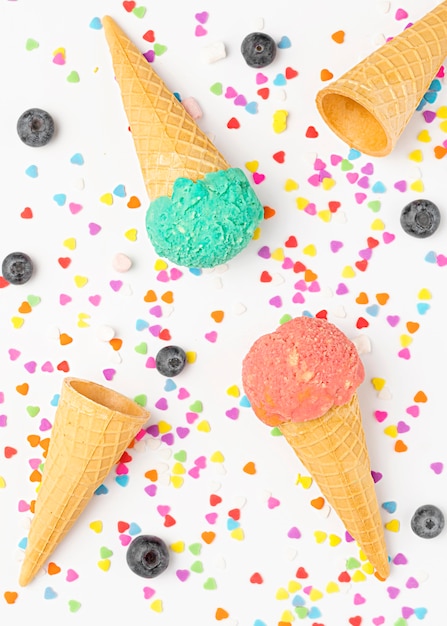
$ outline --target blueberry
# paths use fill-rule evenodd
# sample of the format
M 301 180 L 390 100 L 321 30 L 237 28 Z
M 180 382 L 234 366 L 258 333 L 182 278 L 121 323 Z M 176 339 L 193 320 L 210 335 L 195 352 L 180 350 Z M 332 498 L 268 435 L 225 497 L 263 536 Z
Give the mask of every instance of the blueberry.
M 440 534 L 444 527 L 444 516 L 441 510 L 437 507 L 433 505 L 423 505 L 416 510 L 411 520 L 411 528 L 415 534 L 422 538 L 434 538 Z
M 407 204 L 402 210 L 400 220 L 401 225 L 404 231 L 408 234 L 418 238 L 425 238 L 433 234 L 437 229 L 440 223 L 440 212 L 437 206 L 431 201 L 423 199 L 418 199 Z
M 250 67 L 261 68 L 271 64 L 275 58 L 277 49 L 275 41 L 267 34 L 260 32 L 253 32 L 245 37 L 241 45 L 241 52 L 246 62 Z
M 26 145 L 33 147 L 41 147 L 47 144 L 51 139 L 54 133 L 54 123 L 53 119 L 49 113 L 39 108 L 32 108 L 25 111 L 19 118 L 17 122 L 17 131 L 20 138 Z
M 18 285 L 26 283 L 31 278 L 33 271 L 33 264 L 29 256 L 21 252 L 14 252 L 7 255 L 2 262 L 2 272 L 3 278 L 7 280 L 10 284 Z
M 153 578 L 164 572 L 168 566 L 169 562 L 169 552 L 165 543 L 158 537 L 151 535 L 140 535 L 131 542 L 128 547 L 126 557 L 127 563 L 132 572 L 144 578 Z
M 186 354 L 184 350 L 177 346 L 171 345 L 163 348 L 156 354 L 156 367 L 159 373 L 165 376 L 172 377 L 178 375 L 184 368 L 186 361 Z

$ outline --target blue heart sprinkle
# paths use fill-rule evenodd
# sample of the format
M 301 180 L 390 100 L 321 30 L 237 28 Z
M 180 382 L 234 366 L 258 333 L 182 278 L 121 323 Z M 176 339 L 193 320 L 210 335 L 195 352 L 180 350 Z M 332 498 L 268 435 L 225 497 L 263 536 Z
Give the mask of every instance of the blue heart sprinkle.
M 51 400 L 50 403 L 51 406 L 58 406 L 59 401 L 60 397 L 60 394 L 55 394 Z
M 427 609 L 423 607 L 417 607 L 419 608 L 414 608 L 414 615 L 419 619 L 424 619 L 427 613 Z
M 396 511 L 397 505 L 395 501 L 390 501 L 382 503 L 382 508 L 386 510 L 388 512 L 392 514 Z
M 277 47 L 281 49 L 285 49 L 291 47 L 291 43 L 290 39 L 286 36 L 282 36 L 281 40 L 278 42 Z
M 102 495 L 107 494 L 109 490 L 108 489 L 104 484 L 102 484 L 95 490 L 94 494 L 97 495 Z
M 102 24 L 100 18 L 96 17 L 92 19 L 89 25 L 89 27 L 93 29 L 98 30 L 102 29 Z
M 129 481 L 129 476 L 127 475 L 119 475 L 115 477 L 115 481 L 118 482 L 116 483 L 123 487 L 126 487 Z
M 424 98 L 429 104 L 433 104 L 436 101 L 437 97 L 438 94 L 436 92 L 432 91 L 429 91 L 431 92 L 427 92 L 424 96 Z
M 77 165 L 83 165 L 84 163 L 84 159 L 82 155 L 83 154 L 77 153 L 71 157 L 70 162 Z
M 429 251 L 425 257 L 425 261 L 426 261 L 430 263 L 436 263 L 437 259 L 437 256 L 435 252 L 433 251 Z
M 357 159 L 361 156 L 361 152 L 358 152 L 360 151 L 354 149 L 350 149 L 348 156 L 348 160 L 353 160 Z
M 18 547 L 23 550 L 26 549 L 27 543 L 27 537 L 23 537 L 18 544 Z
M 196 276 L 200 276 L 202 274 L 202 270 L 199 268 L 189 268 L 190 273 L 191 273 Z
M 240 406 L 246 407 L 250 407 L 251 405 L 246 395 L 243 395 L 240 401 Z
M 423 109 L 426 103 L 426 102 L 423 98 L 416 109 L 416 111 L 419 111 Z
M 238 528 L 240 525 L 240 523 L 232 518 L 228 518 L 227 523 L 227 528 L 228 530 L 232 530 Z
M 53 200 L 54 200 L 58 206 L 62 206 L 65 204 L 66 200 L 66 195 L 64 194 L 57 194 L 53 196 Z
M 136 329 L 139 331 L 143 330 L 149 327 L 149 325 L 147 321 L 140 319 L 139 318 L 136 322 Z
M 296 594 L 293 598 L 292 602 L 293 606 L 297 607 L 298 606 L 304 606 L 305 604 L 305 599 L 301 596 L 298 594 Z
M 430 309 L 430 305 L 426 303 L 418 303 L 417 305 L 417 309 L 420 314 L 423 315 Z
M 266 623 L 258 619 L 256 619 L 253 625 L 254 626 L 267 626 Z
M 57 595 L 55 591 L 50 587 L 46 587 L 44 593 L 44 598 L 47 599 L 53 599 L 57 597 Z
M 32 178 L 36 178 L 38 177 L 38 173 L 37 166 L 35 165 L 31 165 L 25 170 L 25 174 Z
M 247 103 L 246 107 L 245 105 L 245 109 L 248 113 L 252 114 L 256 114 L 258 111 L 258 105 L 256 102 L 252 101 L 252 102 Z
M 129 527 L 128 532 L 131 536 L 136 535 L 140 533 L 141 532 L 141 528 L 136 523 L 132 522 Z
M 386 192 L 386 188 L 384 184 L 382 182 L 378 181 L 373 185 L 372 190 L 375 193 L 382 193 Z
M 429 89 L 433 91 L 440 91 L 442 87 L 440 82 L 438 79 L 434 79 L 431 84 L 430 83 Z
M 164 390 L 167 391 L 175 390 L 177 387 L 176 383 L 171 379 L 167 379 L 165 383 Z
M 274 78 L 273 83 L 276 86 L 283 86 L 287 84 L 287 82 L 285 76 L 281 73 L 280 73 Z
M 113 191 L 113 192 L 116 196 L 124 198 L 125 196 L 126 198 L 126 193 L 125 188 L 123 184 L 119 184 L 118 187 L 117 185 Z
M 379 311 L 380 310 L 378 305 L 376 304 L 374 304 L 367 307 L 366 306 L 366 311 L 369 315 L 374 316 L 374 317 L 378 315 Z
M 321 617 L 321 611 L 315 606 L 314 606 L 310 608 L 310 609 L 307 616 L 308 618 L 313 619 Z

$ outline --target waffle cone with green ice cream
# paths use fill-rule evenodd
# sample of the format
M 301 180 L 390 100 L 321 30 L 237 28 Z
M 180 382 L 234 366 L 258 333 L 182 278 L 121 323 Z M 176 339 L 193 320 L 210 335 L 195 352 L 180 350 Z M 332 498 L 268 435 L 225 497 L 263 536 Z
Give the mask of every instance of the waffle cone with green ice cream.
M 149 419 L 149 412 L 132 400 L 112 390 L 90 381 L 67 377 L 63 382 L 62 390 L 56 412 L 49 446 L 36 499 L 19 580 L 22 586 L 28 585 L 42 568 L 82 513 L 96 491 L 138 433 Z
M 355 346 L 336 326 L 326 320 L 304 316 L 295 318 L 283 324 L 275 331 L 257 339 L 243 360 L 242 373 L 243 387 L 255 414 L 265 424 L 279 429 L 318 486 L 323 496 L 334 510 L 375 570 L 379 578 L 386 579 L 389 574 L 389 563 L 380 513 L 360 411 L 357 390 L 364 379 L 364 369 Z
M 447 56 L 447 0 L 445 0 L 422 18 L 387 42 L 356 65 L 317 93 L 316 105 L 324 121 L 350 147 L 372 156 L 385 156 L 392 151 Z
M 263 208 L 244 173 L 239 168 L 231 168 L 222 155 L 158 75 L 140 51 L 110 16 L 105 16 L 102 21 L 111 56 L 115 77 L 118 84 L 150 203 L 146 216 L 146 229 L 157 254 L 179 265 L 190 267 L 212 267 L 226 262 L 247 247 L 263 217 Z

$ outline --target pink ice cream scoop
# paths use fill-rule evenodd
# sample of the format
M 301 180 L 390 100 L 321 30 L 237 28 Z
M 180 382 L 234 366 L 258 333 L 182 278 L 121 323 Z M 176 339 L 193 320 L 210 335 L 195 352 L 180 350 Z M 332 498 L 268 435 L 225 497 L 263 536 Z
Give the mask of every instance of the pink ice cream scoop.
M 283 324 L 275 331 L 256 340 L 243 362 L 242 375 L 244 388 L 254 411 L 258 418 L 268 425 L 275 426 L 285 422 L 302 422 L 322 416 L 333 406 L 343 405 L 348 402 L 364 379 L 364 369 L 355 346 L 336 326 L 324 319 L 301 316 L 293 319 Z

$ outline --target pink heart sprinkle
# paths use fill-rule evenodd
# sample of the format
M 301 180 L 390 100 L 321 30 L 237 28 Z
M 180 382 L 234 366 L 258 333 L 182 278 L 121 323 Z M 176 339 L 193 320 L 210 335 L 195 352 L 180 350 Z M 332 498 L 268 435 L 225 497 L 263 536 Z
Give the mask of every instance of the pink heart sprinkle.
M 424 120 L 428 123 L 431 123 L 436 117 L 436 112 L 428 110 L 425 110 L 423 113 Z
M 372 619 L 374 626 L 380 626 L 385 623 L 385 618 L 382 616 L 380 616 Z
M 355 605 L 359 605 L 365 603 L 365 599 L 361 594 L 357 593 L 356 593 L 353 600 Z
M 268 81 L 268 77 L 261 73 L 257 73 L 255 78 L 256 82 L 256 84 L 263 84 L 267 82 Z
M 273 509 L 279 506 L 280 505 L 280 501 L 272 496 L 268 498 L 268 500 L 267 504 L 269 509 Z
M 32 469 L 38 469 L 42 461 L 38 458 L 32 458 L 34 459 L 29 459 L 28 463 Z
M 189 424 L 193 424 L 194 422 L 199 417 L 197 413 L 191 412 L 187 412 L 186 415 L 186 419 L 188 423 Z
M 368 162 L 368 163 L 364 165 L 361 169 L 361 172 L 366 175 L 372 175 L 374 172 L 374 167 L 372 163 Z
M 151 484 L 147 486 L 146 486 L 144 490 L 147 494 L 151 497 L 155 496 L 157 491 L 157 487 L 155 484 Z
M 214 513 L 209 513 L 205 515 L 205 519 L 207 520 L 209 524 L 215 524 L 217 520 L 218 516 L 218 514 L 213 512 Z
M 417 588 L 419 587 L 419 584 L 417 580 L 413 577 L 409 577 L 406 583 L 406 587 L 410 589 Z
M 90 303 L 94 306 L 98 306 L 100 304 L 101 300 L 101 296 L 97 295 L 93 295 L 95 296 L 90 296 L 88 299 Z
M 366 176 L 362 176 L 358 181 L 357 185 L 363 189 L 368 189 L 369 187 L 369 178 Z
M 420 412 L 420 410 L 418 406 L 416 405 L 412 405 L 408 407 L 407 406 L 406 413 L 408 414 L 415 418 L 419 416 Z
M 320 291 L 321 289 L 319 284 L 318 281 L 312 281 L 309 286 L 309 292 L 316 293 Z
M 25 512 L 31 509 L 28 503 L 23 500 L 19 500 L 18 505 L 18 511 L 21 512 Z
M 408 561 L 404 554 L 400 553 L 397 553 L 393 560 L 393 563 L 396 565 L 404 565 L 408 563 Z
M 443 65 L 442 65 L 439 70 L 436 76 L 440 78 L 443 78 L 445 74 L 445 69 Z
M 403 421 L 399 421 L 397 425 L 397 430 L 399 434 L 402 434 L 407 432 L 410 430 L 410 426 Z
M 62 53 L 57 53 L 53 58 L 53 63 L 54 63 L 58 65 L 64 65 L 65 63 L 65 59 Z
M 123 284 L 122 281 L 118 280 L 113 280 L 109 283 L 114 292 L 118 292 L 121 288 Z
M 408 348 L 404 348 L 398 352 L 398 356 L 403 359 L 408 360 L 411 358 L 411 354 Z
M 336 290 L 336 294 L 339 295 L 344 295 L 348 293 L 349 291 L 346 285 L 342 283 L 339 283 Z
M 200 468 L 198 467 L 192 467 L 188 472 L 189 475 L 193 478 L 198 479 L 200 475 Z
M 101 230 L 101 226 L 95 223 L 89 223 L 89 226 L 88 224 L 90 234 L 94 236 L 98 234 Z
M 190 574 L 189 570 L 183 569 L 180 569 L 176 570 L 176 575 L 178 579 L 182 582 L 186 581 L 188 578 Z
M 124 475 L 128 474 L 129 470 L 127 466 L 123 463 L 118 463 L 115 470 L 117 475 Z
M 236 91 L 233 87 L 229 86 L 228 88 L 227 86 L 225 93 L 225 97 L 231 99 L 236 97 L 237 96 L 237 92 Z
M 148 368 L 152 368 L 152 369 L 156 367 L 156 362 L 154 357 L 150 356 L 147 360 L 145 366 Z
M 169 276 L 166 270 L 161 270 L 157 276 L 157 280 L 158 280 L 161 282 L 168 282 L 169 280 Z
M 394 188 L 401 192 L 405 192 L 407 189 L 407 182 L 404 180 L 400 180 L 402 181 L 398 181 L 394 184 Z
M 410 617 L 414 614 L 414 610 L 410 607 L 404 607 L 406 606 L 402 607 L 402 616 L 404 619 L 408 619 Z
M 187 428 L 183 427 L 177 427 L 176 430 L 177 435 L 182 439 L 186 437 L 189 433 L 191 431 Z
M 400 317 L 396 315 L 390 315 L 386 317 L 386 319 L 390 326 L 395 327 L 399 323 L 400 319 Z
M 436 260 L 438 266 L 443 267 L 443 266 L 447 265 L 447 257 L 442 254 L 438 254 L 440 255 L 437 255 Z
M 259 184 L 263 182 L 265 179 L 265 175 L 257 172 L 254 172 L 253 175 L 253 180 L 255 184 Z
M 125 547 L 129 545 L 132 539 L 132 537 L 131 536 L 122 534 L 122 535 L 119 536 L 119 539 L 122 545 Z
M 82 209 L 83 208 L 81 204 L 71 202 L 70 201 L 69 206 L 70 211 L 73 215 L 79 213 Z
M 316 213 L 316 206 L 314 203 L 310 203 L 304 208 L 304 212 L 310 215 L 315 215 Z
M 355 199 L 358 204 L 362 204 L 366 199 L 367 198 L 366 194 L 362 193 L 356 193 L 355 195 Z
M 162 397 L 157 401 L 155 405 L 156 407 L 157 408 L 161 410 L 167 410 L 168 408 L 168 403 L 166 398 Z
M 395 19 L 398 20 L 402 20 L 408 18 L 408 14 L 407 11 L 401 8 L 398 8 L 395 14 Z
M 201 469 L 206 468 L 207 463 L 206 462 L 206 457 L 204 456 L 199 456 L 194 462 L 195 465 Z
M 115 375 L 116 374 L 116 370 L 112 368 L 108 368 L 102 371 L 105 378 L 107 381 L 111 381 Z
M 434 471 L 434 473 L 438 475 L 442 473 L 443 469 L 443 463 L 441 462 L 434 462 L 430 464 L 430 468 Z
M 205 334 L 205 337 L 209 342 L 214 343 L 216 342 L 218 334 L 216 331 L 212 331 L 210 332 Z
M 280 308 L 282 305 L 282 300 L 280 296 L 275 296 L 269 300 L 269 304 L 278 308 Z
M 235 408 L 231 408 L 225 412 L 225 415 L 231 419 L 234 420 L 238 419 L 239 415 L 239 409 Z
M 380 424 L 382 422 L 387 418 L 388 414 L 388 413 L 384 411 L 380 411 L 378 410 L 374 412 L 374 415 L 376 419 Z
M 173 280 L 177 280 L 182 277 L 183 273 L 177 268 L 172 268 L 170 271 L 170 278 Z
M 168 505 L 158 505 L 157 508 L 157 512 L 163 517 L 170 513 L 171 507 Z
M 34 373 L 36 371 L 37 363 L 33 361 L 30 361 L 24 365 L 25 369 L 30 373 Z
M 160 305 L 157 305 L 149 309 L 149 313 L 153 315 L 158 318 L 162 316 L 162 309 Z
M 195 31 L 195 36 L 200 37 L 207 35 L 207 30 L 200 24 L 196 26 Z
M 318 171 L 324 170 L 326 166 L 326 163 L 319 158 L 317 158 L 314 163 L 314 169 Z
M 237 96 L 234 101 L 234 104 L 238 106 L 246 106 L 247 102 L 247 101 L 244 95 L 241 94 Z
M 52 426 L 51 422 L 45 418 L 44 417 L 41 421 L 39 428 L 39 430 L 44 432 L 45 431 L 49 430 L 53 427 Z
M 343 242 L 334 240 L 330 242 L 330 245 L 331 251 L 335 253 L 343 247 Z
M 301 533 L 297 527 L 291 527 L 287 534 L 289 538 L 293 538 L 298 539 L 301 537 Z
M 391 233 L 389 233 L 385 231 L 382 236 L 383 238 L 384 243 L 390 243 L 395 240 L 395 235 Z
M 189 397 L 190 396 L 189 392 L 185 389 L 183 388 L 179 388 L 178 394 L 178 398 L 181 399 L 185 399 Z
M 298 304 L 303 304 L 305 301 L 305 299 L 302 293 L 300 292 L 296 292 L 298 293 L 295 293 L 292 299 L 293 303 Z
M 338 165 L 343 159 L 340 155 L 336 155 L 332 154 L 330 158 L 332 166 L 333 165 Z
M 66 576 L 66 580 L 67 582 L 71 582 L 77 579 L 79 576 L 76 571 L 72 569 L 68 569 L 67 572 Z
M 195 16 L 196 20 L 201 24 L 205 24 L 207 21 L 209 16 L 208 12 L 204 11 L 202 12 L 196 13 Z
M 143 590 L 144 597 L 145 599 L 149 599 L 155 594 L 155 590 L 152 588 L 148 587 L 144 587 Z
M 8 352 L 11 360 L 14 361 L 18 358 L 19 358 L 20 354 L 21 354 L 20 351 L 19 351 L 15 349 L 9 349 Z
M 50 373 L 54 371 L 54 369 L 52 365 L 49 361 L 47 361 L 41 366 L 41 370 L 44 372 L 50 372 Z
M 294 262 L 291 258 L 287 257 L 285 257 L 283 262 L 282 264 L 282 268 L 285 269 L 289 269 L 293 268 L 294 264 Z
M 396 587 L 391 586 L 387 588 L 387 590 L 388 594 L 391 599 L 395 599 L 399 594 L 400 593 L 400 589 Z
M 65 305 L 71 302 L 72 300 L 72 299 L 69 295 L 65 294 L 60 294 L 59 299 L 59 301 L 61 305 Z
M 320 182 L 320 178 L 318 174 L 314 174 L 308 178 L 308 182 L 313 186 L 319 186 Z
M 156 325 L 149 327 L 149 331 L 153 336 L 158 337 L 162 329 L 163 328 L 159 325 Z
M 367 248 L 359 251 L 359 255 L 362 259 L 366 260 L 370 260 L 372 256 L 372 250 L 371 248 Z

